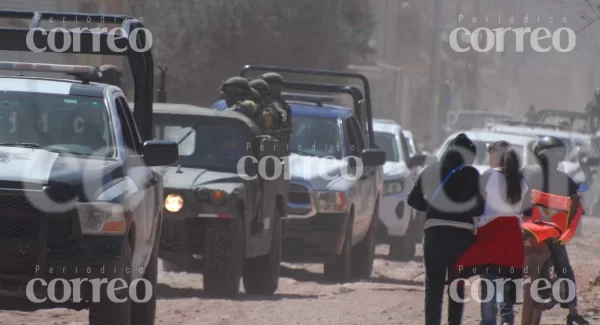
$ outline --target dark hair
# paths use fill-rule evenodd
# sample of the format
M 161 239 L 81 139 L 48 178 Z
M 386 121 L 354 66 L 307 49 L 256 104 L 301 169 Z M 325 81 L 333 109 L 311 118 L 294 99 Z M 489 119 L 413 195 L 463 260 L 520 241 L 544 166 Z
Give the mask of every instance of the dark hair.
M 510 148 L 504 152 L 503 152 L 501 160 L 502 171 L 504 175 L 506 183 L 506 194 L 507 202 L 511 204 L 516 204 L 521 201 L 522 196 L 521 177 L 519 160 L 517 152 L 514 149 Z
M 502 153 L 507 150 L 510 146 L 510 145 L 508 142 L 503 140 L 500 140 L 488 145 L 488 151 L 489 153 L 494 152 L 498 152 Z
M 465 133 L 461 133 L 452 140 L 444 153 L 441 158 L 442 163 L 444 167 L 448 169 L 452 169 L 459 165 L 463 164 L 471 164 L 475 157 L 477 152 L 475 144 L 471 141 Z

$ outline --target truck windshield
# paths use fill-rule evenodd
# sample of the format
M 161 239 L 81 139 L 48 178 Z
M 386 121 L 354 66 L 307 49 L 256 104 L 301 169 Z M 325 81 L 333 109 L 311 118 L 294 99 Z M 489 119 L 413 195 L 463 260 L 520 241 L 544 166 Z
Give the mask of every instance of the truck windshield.
M 301 155 L 315 156 L 320 157 L 333 157 L 341 160 L 343 155 L 339 124 L 337 119 L 333 118 L 309 116 L 293 116 L 293 132 L 290 138 L 290 150 L 294 153 Z
M 39 147 L 49 150 L 88 156 L 112 157 L 114 153 L 113 140 L 110 125 L 108 111 L 102 98 L 25 92 L 0 91 L 0 145 Z
M 231 123 L 217 123 L 198 116 L 193 116 L 155 115 L 154 139 L 175 141 L 179 146 L 180 163 L 182 167 L 233 171 L 237 170 L 237 164 L 244 156 L 252 154 L 247 149 L 247 145 L 252 138 L 249 134 L 250 130 Z
M 398 143 L 393 133 L 383 132 L 374 132 L 375 139 L 375 143 L 381 150 L 385 151 L 386 155 L 386 160 L 390 162 L 399 162 L 399 156 Z

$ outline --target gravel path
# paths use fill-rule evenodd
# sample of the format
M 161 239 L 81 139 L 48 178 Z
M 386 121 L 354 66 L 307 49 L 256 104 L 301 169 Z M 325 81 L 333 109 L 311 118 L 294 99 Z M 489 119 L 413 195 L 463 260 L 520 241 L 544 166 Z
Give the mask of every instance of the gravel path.
M 423 324 L 423 267 L 420 260 L 407 263 L 386 261 L 387 245 L 381 245 L 377 247 L 378 257 L 375 262 L 374 275 L 371 281 L 341 285 L 324 283 L 322 279 L 322 267 L 317 265 L 297 264 L 283 264 L 283 273 L 278 294 L 272 297 L 242 295 L 235 301 L 207 299 L 203 297 L 201 275 L 164 272 L 159 273 L 159 298 L 156 325 L 236 325 L 249 324 L 272 325 L 291 325 L 338 324 L 348 325 Z M 586 314 L 592 325 L 600 325 L 600 222 L 600 218 L 585 218 L 583 232 L 585 237 L 577 237 L 568 248 L 577 275 L 580 298 L 580 310 Z M 0 324 L 13 325 L 73 325 L 86 324 L 87 311 L 77 312 L 61 309 L 31 313 L 11 312 L 0 312 Z M 565 311 L 557 307 L 544 315 L 543 325 L 564 324 Z M 463 324 L 479 324 L 479 304 L 469 301 Z

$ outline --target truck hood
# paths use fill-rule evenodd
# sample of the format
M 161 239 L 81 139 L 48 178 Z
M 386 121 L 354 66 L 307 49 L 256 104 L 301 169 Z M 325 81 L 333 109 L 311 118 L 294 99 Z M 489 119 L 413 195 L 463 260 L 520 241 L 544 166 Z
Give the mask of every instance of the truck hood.
M 68 199 L 78 196 L 82 202 L 96 199 L 99 190 L 105 185 L 116 179 L 124 178 L 123 165 L 119 160 L 96 159 L 53 152 L 42 149 L 37 149 L 13 147 L 0 147 L 0 186 L 4 188 L 24 189 L 38 189 L 45 186 L 60 192 L 60 196 Z
M 383 166 L 384 180 L 389 180 L 408 177 L 410 175 L 410 171 L 404 162 L 386 162 Z
M 303 156 L 292 154 L 290 157 L 290 163 L 289 172 L 292 180 L 300 180 L 308 182 L 316 189 L 327 189 L 335 182 L 343 179 L 342 174 L 342 169 L 348 166 L 347 162 L 343 160 L 325 158 L 309 156 Z M 331 180 L 322 178 L 319 174 L 324 175 L 328 175 Z
M 229 192 L 238 187 L 243 183 L 243 179 L 235 173 L 221 172 L 206 170 L 207 169 L 196 168 L 170 167 L 161 167 L 160 171 L 163 177 L 163 183 L 165 188 L 178 189 L 189 189 L 201 187 L 206 188 L 221 189 Z

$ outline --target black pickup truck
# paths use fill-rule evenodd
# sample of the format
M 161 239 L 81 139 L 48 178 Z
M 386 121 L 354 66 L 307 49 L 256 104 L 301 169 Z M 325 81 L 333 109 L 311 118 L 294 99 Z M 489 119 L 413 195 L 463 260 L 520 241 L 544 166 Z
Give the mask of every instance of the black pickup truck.
M 108 34 L 71 32 L 70 39 L 79 39 L 81 47 L 70 46 L 65 51 L 69 53 L 122 55 L 128 57 L 135 85 L 135 108 L 132 115 L 122 90 L 115 86 L 91 82 L 101 75 L 95 67 L 15 62 L 0 62 L 0 70 L 22 73 L 17 76 L 0 76 L 0 255 L 0 309 L 30 311 L 47 308 L 65 307 L 77 310 L 89 308 L 89 324 L 152 325 L 155 319 L 158 246 L 162 224 L 163 183 L 160 173 L 152 167 L 178 163 L 178 148 L 175 142 L 152 140 L 153 61 L 151 51 L 137 52 L 129 47 L 129 36 L 140 45 L 144 45 L 143 32 L 133 39 L 136 29 L 144 28 L 139 21 L 127 16 L 0 10 L 0 18 L 33 19 L 30 28 L 36 27 L 45 19 L 122 23 L 123 30 L 133 33 L 118 37 L 115 42 L 125 52 L 115 53 L 108 47 Z M 26 41 L 30 29 L 4 29 L 0 30 L 0 50 L 32 51 Z M 33 41 L 38 48 L 50 49 L 48 42 L 53 41 L 58 49 L 63 48 L 65 38 L 57 37 L 51 40 L 47 33 L 34 33 Z M 79 80 L 41 78 L 22 75 L 39 72 L 79 75 Z M 116 285 L 115 295 L 111 295 L 111 283 Z M 79 279 L 80 295 L 75 289 Z

